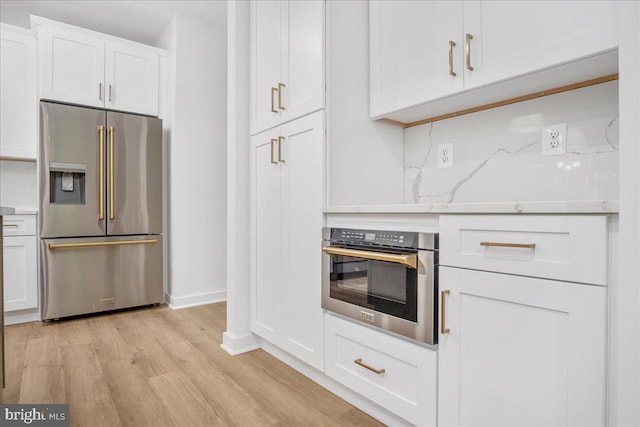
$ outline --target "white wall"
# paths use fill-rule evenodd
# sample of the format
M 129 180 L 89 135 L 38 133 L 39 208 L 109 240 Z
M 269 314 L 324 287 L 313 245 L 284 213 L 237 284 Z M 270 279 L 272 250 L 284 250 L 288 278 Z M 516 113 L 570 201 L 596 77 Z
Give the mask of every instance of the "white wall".
M 403 202 L 403 137 L 401 128 L 371 121 L 369 117 L 369 24 L 368 1 L 327 1 L 327 84 L 329 90 L 327 100 L 327 119 L 329 150 L 328 187 L 328 205 L 379 204 L 394 204 Z
M 33 162 L 0 161 L 0 206 L 6 206 L 13 207 L 19 210 L 38 211 L 37 179 L 37 164 Z
M 169 51 L 169 91 L 168 174 L 169 211 L 168 216 L 169 263 L 168 301 L 174 308 L 223 300 L 226 296 L 226 30 L 192 18 L 177 15 L 157 43 Z

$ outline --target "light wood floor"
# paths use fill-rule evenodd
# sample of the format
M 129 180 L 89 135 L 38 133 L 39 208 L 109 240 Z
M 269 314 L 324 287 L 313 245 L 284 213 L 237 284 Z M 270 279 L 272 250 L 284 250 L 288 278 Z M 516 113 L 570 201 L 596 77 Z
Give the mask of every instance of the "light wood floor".
M 226 320 L 226 307 L 223 303 L 172 311 L 166 306 L 44 324 L 39 322 L 6 327 L 6 388 L 4 392 L 4 403 L 70 403 L 71 426 L 210 426 L 225 425 L 248 426 L 344 426 L 348 425 L 369 426 L 381 425 L 376 421 L 261 350 L 232 357 L 219 347 Z

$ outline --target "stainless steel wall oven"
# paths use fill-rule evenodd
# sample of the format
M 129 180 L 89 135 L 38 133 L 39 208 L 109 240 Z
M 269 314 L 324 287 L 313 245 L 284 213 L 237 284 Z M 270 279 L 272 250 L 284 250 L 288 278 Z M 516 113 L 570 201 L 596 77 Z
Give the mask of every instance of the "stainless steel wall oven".
M 431 345 L 437 344 L 438 234 L 427 233 L 331 228 L 323 228 L 323 255 L 322 308 L 352 318 Z

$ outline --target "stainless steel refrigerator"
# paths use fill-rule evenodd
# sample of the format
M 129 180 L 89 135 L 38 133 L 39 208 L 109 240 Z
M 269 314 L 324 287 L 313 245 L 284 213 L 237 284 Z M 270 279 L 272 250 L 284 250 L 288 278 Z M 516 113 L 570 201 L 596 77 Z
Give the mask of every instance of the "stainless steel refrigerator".
M 162 185 L 162 121 L 156 118 L 41 101 L 40 163 L 39 168 L 41 279 L 42 287 L 41 300 L 43 320 L 163 302 Z

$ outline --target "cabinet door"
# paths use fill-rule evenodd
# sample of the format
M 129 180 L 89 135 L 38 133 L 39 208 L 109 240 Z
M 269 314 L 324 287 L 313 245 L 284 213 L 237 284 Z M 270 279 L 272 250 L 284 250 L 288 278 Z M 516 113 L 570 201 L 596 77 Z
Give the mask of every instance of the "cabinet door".
M 4 238 L 3 244 L 4 278 L 4 311 L 10 311 L 34 308 L 38 306 L 37 285 L 37 263 L 36 240 L 36 236 L 11 236 Z
M 10 31 L 6 31 L 3 24 L 0 45 L 0 156 L 36 159 L 37 153 L 37 136 L 38 122 L 37 118 L 36 47 L 35 39 L 31 36 Z
M 120 43 L 107 42 L 106 47 L 106 65 L 105 72 L 106 82 L 105 95 L 107 108 L 156 116 L 158 115 L 158 54 L 155 49 Z
M 462 90 L 463 86 L 462 60 L 463 56 L 462 29 L 462 1 L 373 1 L 369 3 L 370 11 L 370 115 L 375 117 L 442 97 Z M 450 52 L 452 56 L 452 70 L 450 70 Z M 455 42 L 455 47 L 450 48 L 450 42 Z
M 472 88 L 550 67 L 612 49 L 617 48 L 617 2 L 608 1 L 464 1 L 464 31 L 474 37 L 470 41 L 470 56 L 473 72 L 465 68 L 465 88 Z
M 324 128 L 323 111 L 282 126 L 281 132 L 282 150 L 282 236 L 283 240 L 282 255 L 282 263 L 284 293 L 285 349 L 296 357 L 321 370 L 323 369 L 323 312 L 321 308 L 321 254 L 324 192 L 323 188 Z
M 440 267 L 440 291 L 451 291 L 445 298 L 441 313 L 448 332 L 439 336 L 439 426 L 473 425 L 478 426 L 603 426 L 605 422 L 606 289 L 601 287 L 460 269 Z
M 289 121 L 320 109 L 324 107 L 324 2 L 319 0 L 309 1 L 290 1 L 282 3 L 282 55 L 281 78 L 285 85 L 279 95 L 282 102 L 282 121 Z
M 276 144 L 269 141 L 273 136 L 268 132 L 252 137 L 252 209 L 251 236 L 255 237 L 251 266 L 254 266 L 252 273 L 251 318 L 252 331 L 274 343 L 279 344 L 279 338 L 282 333 L 282 276 L 281 265 L 282 259 L 281 238 L 281 167 L 277 161 Z
M 104 41 L 90 36 L 61 29 L 43 26 L 38 28 L 38 55 L 40 90 L 40 98 L 62 101 L 90 106 L 104 107 Z
M 251 2 L 251 89 L 251 133 L 255 134 L 263 130 L 276 126 L 280 123 L 280 117 L 282 110 L 278 108 L 278 84 L 283 83 L 280 76 L 281 72 L 281 1 L 263 0 Z

